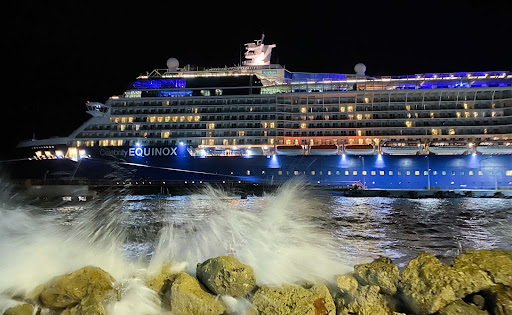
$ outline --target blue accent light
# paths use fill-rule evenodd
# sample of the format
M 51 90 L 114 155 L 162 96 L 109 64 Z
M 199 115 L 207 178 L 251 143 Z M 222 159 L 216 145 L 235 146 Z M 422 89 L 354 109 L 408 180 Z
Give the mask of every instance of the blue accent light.
M 315 73 L 294 72 L 293 74 L 292 72 L 292 82 L 305 82 L 312 81 L 316 82 L 327 81 L 342 81 L 346 79 L 345 75 L 343 74 Z
M 274 169 L 278 169 L 281 168 L 281 164 L 277 155 L 273 155 L 270 158 L 269 162 L 268 160 L 268 168 Z
M 157 97 L 175 97 L 192 96 L 192 91 L 190 90 L 172 91 L 164 90 L 160 90 L 162 91 L 157 91 Z
M 146 89 L 179 88 L 186 88 L 186 80 L 182 79 L 141 79 L 134 82 L 132 86 L 133 89 Z

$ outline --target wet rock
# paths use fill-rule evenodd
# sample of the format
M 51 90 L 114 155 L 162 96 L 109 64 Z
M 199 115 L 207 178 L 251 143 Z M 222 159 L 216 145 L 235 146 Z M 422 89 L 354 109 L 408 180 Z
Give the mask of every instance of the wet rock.
M 357 280 L 353 275 L 349 274 L 344 274 L 346 275 L 341 275 L 337 277 L 337 286 L 340 290 L 342 294 L 355 295 L 356 292 L 359 285 Z
M 256 285 L 256 282 L 253 268 L 251 266 L 243 264 L 234 257 L 230 256 L 220 256 L 215 258 L 209 259 L 197 265 L 196 273 L 199 280 L 215 294 L 228 295 L 235 297 L 243 297 L 254 289 Z
M 471 296 L 471 303 L 472 303 L 480 309 L 484 309 L 485 305 L 485 299 L 482 295 L 478 294 L 474 294 L 476 295 Z
M 56 277 L 46 284 L 40 295 L 40 300 L 43 306 L 53 309 L 65 308 L 78 303 L 89 294 L 94 294 L 97 299 L 102 299 L 113 289 L 112 285 L 115 280 L 112 276 L 100 268 L 91 266 L 87 266 L 71 273 Z
M 499 315 L 512 315 L 512 288 L 510 287 L 500 286 L 493 289 L 494 297 L 493 306 L 494 314 Z
M 317 310 L 317 314 L 327 314 L 332 315 L 336 314 L 336 309 L 334 301 L 326 285 L 315 285 L 309 289 L 310 292 L 319 297 L 315 301 L 315 309 Z M 322 303 L 324 308 L 321 313 L 319 310 Z
M 176 272 L 173 267 L 173 263 L 169 261 L 163 263 L 161 267 L 155 272 L 149 274 L 145 276 L 144 281 L 147 287 L 158 293 L 163 293 L 164 285 L 167 281 L 173 281 L 178 276 L 179 272 Z
M 358 265 L 354 266 L 355 275 L 360 279 L 363 284 L 370 285 L 376 285 L 380 287 L 382 292 L 391 295 L 396 294 L 400 276 L 398 266 L 389 258 L 382 256 L 370 263 Z
M 463 301 L 462 300 L 458 300 L 456 301 L 451 303 L 446 306 L 440 310 L 437 314 L 440 315 L 490 315 L 487 311 L 479 309 L 477 306 L 471 304 L 467 304 Z
M 498 250 L 470 250 L 456 257 L 452 263 L 453 267 L 466 273 L 473 283 L 468 283 L 465 285 L 473 287 L 477 286 L 483 289 L 487 288 L 495 284 L 501 284 L 512 287 L 512 251 Z
M 424 252 L 411 260 L 402 273 L 401 285 L 405 302 L 416 314 L 431 314 L 462 297 L 457 294 L 459 286 L 456 280 L 460 275 L 456 270 L 438 260 L 434 255 Z
M 393 310 L 388 301 L 380 292 L 381 290 L 379 286 L 371 285 L 358 287 L 354 294 L 350 295 L 344 295 L 337 300 L 338 304 L 337 303 L 338 314 L 362 314 L 383 315 L 394 314 Z
M 184 272 L 180 272 L 173 282 L 170 290 L 166 293 L 164 298 L 169 299 L 172 310 L 172 314 L 193 314 L 197 315 L 208 314 L 222 314 L 226 311 L 226 307 L 219 299 L 202 288 L 198 280 Z
M 21 304 L 11 307 L 4 311 L 3 315 L 30 315 L 34 314 L 34 306 L 30 304 Z
M 297 285 L 288 285 L 278 286 L 280 287 L 265 285 L 259 288 L 254 294 L 251 300 L 256 310 L 259 314 L 286 314 L 323 315 L 327 314 L 334 315 L 336 311 L 333 300 L 325 285 L 315 286 L 309 290 Z

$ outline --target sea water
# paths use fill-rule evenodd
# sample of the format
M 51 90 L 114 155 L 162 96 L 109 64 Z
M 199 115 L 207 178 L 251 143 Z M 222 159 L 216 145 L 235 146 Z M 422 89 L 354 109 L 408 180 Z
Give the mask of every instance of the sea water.
M 277 191 L 260 197 L 250 196 L 246 199 L 211 187 L 186 196 L 134 196 L 118 193 L 102 196 L 98 201 L 76 204 L 64 203 L 54 206 L 36 206 L 13 200 L 4 191 L 0 214 L 0 313 L 12 304 L 11 297 L 25 293 L 55 276 L 73 271 L 87 265 L 95 265 L 109 272 L 123 288 L 121 300 L 108 306 L 109 313 L 118 314 L 158 314 L 159 308 L 155 294 L 143 284 L 144 275 L 157 271 L 166 261 L 172 261 L 174 267 L 194 275 L 197 263 L 221 255 L 234 255 L 242 262 L 253 266 L 258 284 L 275 284 L 302 281 L 321 281 L 334 282 L 336 275 L 348 272 L 354 264 L 371 261 L 381 255 L 391 257 L 401 268 L 421 251 L 429 251 L 448 263 L 458 253 L 471 248 L 512 248 L 512 200 L 479 198 L 439 199 L 351 198 L 337 196 L 326 191 L 309 190 L 299 183 L 289 183 Z

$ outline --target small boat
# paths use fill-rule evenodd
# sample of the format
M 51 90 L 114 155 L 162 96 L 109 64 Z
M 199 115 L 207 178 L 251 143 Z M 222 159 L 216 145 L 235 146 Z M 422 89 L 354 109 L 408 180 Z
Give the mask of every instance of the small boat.
M 381 150 L 383 154 L 392 155 L 416 155 L 420 153 L 421 149 L 421 145 L 420 141 L 387 141 L 382 144 Z
M 333 144 L 334 145 L 313 145 L 311 146 L 309 151 L 309 155 L 334 155 L 338 154 L 338 146 Z
M 375 153 L 375 149 L 373 145 L 369 144 L 364 144 L 360 145 L 356 144 L 349 144 L 344 147 L 344 153 L 348 155 L 370 155 Z
M 468 143 L 464 141 L 434 141 L 429 144 L 428 148 L 429 154 L 442 155 L 461 155 L 467 153 L 469 149 Z
M 276 147 L 276 154 L 279 155 L 302 155 L 304 154 L 304 150 L 302 146 L 300 145 L 282 145 Z
M 490 141 L 486 141 L 479 143 L 476 147 L 476 152 L 482 154 L 512 154 L 512 140 L 494 140 Z

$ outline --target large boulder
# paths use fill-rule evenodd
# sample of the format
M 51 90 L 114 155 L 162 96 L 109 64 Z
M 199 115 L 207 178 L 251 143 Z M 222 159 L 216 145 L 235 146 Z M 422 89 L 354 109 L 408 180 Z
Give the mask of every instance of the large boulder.
M 216 294 L 225 295 L 229 295 L 235 297 L 243 297 L 253 290 L 256 286 L 256 282 L 253 268 L 251 266 L 243 264 L 234 257 L 230 256 L 220 256 L 215 258 L 209 259 L 197 265 L 196 274 L 198 279 L 209 289 Z
M 400 279 L 400 275 L 398 267 L 390 258 L 382 256 L 370 263 L 362 264 L 354 266 L 354 270 L 355 274 L 363 284 L 370 285 L 375 285 L 379 286 L 382 292 L 391 295 L 396 294 L 398 285 Z
M 418 314 L 431 314 L 441 309 L 450 303 L 455 301 L 462 297 L 458 293 L 460 285 L 457 281 L 459 277 L 464 276 L 463 272 L 458 272 L 454 269 L 438 260 L 434 255 L 424 252 L 411 260 L 402 273 L 401 282 L 402 290 L 405 301 L 412 310 Z
M 455 268 L 462 271 L 467 274 L 473 283 L 467 283 L 466 286 L 478 286 L 479 289 L 485 289 L 485 286 L 489 287 L 495 284 L 501 284 L 512 287 L 512 251 L 498 250 L 470 250 L 458 256 L 453 260 L 452 265 Z
M 314 286 L 310 289 L 306 289 L 300 286 L 287 284 L 279 287 L 267 285 L 260 287 L 253 295 L 251 301 L 254 307 L 259 314 L 285 314 L 318 315 L 334 315 L 336 311 L 334 303 L 326 285 Z
M 110 274 L 100 268 L 92 266 L 87 266 L 71 273 L 63 275 L 53 278 L 50 282 L 46 284 L 39 297 L 42 305 L 48 308 L 55 309 L 65 308 L 77 304 L 89 294 L 94 295 L 95 299 L 102 300 L 113 288 L 112 284 L 115 280 Z
M 207 315 L 223 314 L 226 310 L 225 305 L 214 295 L 213 295 L 202 288 L 198 280 L 184 272 L 180 272 L 172 283 L 171 289 L 165 293 L 164 298 L 170 300 L 170 305 L 172 310 L 172 314 L 182 314 Z
M 361 314 L 384 315 L 393 314 L 393 309 L 388 300 L 380 292 L 381 290 L 379 286 L 371 285 L 358 287 L 356 291 L 349 294 L 343 294 L 343 296 L 337 299 L 338 314 L 348 315 L 349 314 Z

